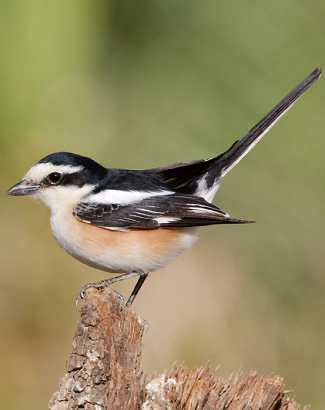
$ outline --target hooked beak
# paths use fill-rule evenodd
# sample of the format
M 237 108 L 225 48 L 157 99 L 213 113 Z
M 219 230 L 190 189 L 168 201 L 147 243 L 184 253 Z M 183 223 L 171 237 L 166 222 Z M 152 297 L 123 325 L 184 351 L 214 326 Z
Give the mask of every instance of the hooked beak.
M 23 180 L 14 185 L 7 191 L 7 195 L 17 196 L 30 195 L 35 193 L 40 187 L 40 185 L 28 183 L 26 180 Z

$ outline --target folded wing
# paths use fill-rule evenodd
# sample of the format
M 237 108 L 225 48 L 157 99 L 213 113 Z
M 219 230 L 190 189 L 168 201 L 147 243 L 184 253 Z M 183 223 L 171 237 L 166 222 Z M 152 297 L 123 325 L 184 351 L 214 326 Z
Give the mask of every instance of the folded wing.
M 178 227 L 189 227 L 216 224 L 223 224 L 246 223 L 251 222 L 232 218 L 226 213 L 214 205 L 209 203 L 202 198 L 191 195 L 179 194 L 176 193 L 168 195 L 152 196 L 139 201 L 124 205 L 120 204 L 86 202 L 88 201 L 78 203 L 73 212 L 74 217 L 80 221 L 94 225 L 103 228 L 115 230 L 146 229 L 155 229 L 161 227 L 177 228 Z

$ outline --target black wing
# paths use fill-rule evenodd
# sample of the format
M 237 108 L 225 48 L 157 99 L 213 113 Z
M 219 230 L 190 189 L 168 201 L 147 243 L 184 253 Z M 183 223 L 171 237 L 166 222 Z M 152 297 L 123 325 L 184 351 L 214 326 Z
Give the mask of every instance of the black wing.
M 214 224 L 223 224 L 248 223 L 249 221 L 234 219 L 217 207 L 209 203 L 202 198 L 190 195 L 176 194 L 149 197 L 137 202 L 126 205 L 116 204 L 109 204 L 86 202 L 79 202 L 73 211 L 73 215 L 80 221 L 92 224 L 102 228 L 122 230 L 129 229 L 155 229 L 161 227 L 169 227 L 171 228 L 200 226 Z
M 193 194 L 196 192 L 198 185 L 198 181 L 213 168 L 221 154 L 217 157 L 209 159 L 196 160 L 191 162 L 171 164 L 169 166 L 144 170 L 145 172 L 153 175 L 158 180 L 168 187 L 182 193 Z M 214 183 L 215 177 L 213 175 L 210 186 Z

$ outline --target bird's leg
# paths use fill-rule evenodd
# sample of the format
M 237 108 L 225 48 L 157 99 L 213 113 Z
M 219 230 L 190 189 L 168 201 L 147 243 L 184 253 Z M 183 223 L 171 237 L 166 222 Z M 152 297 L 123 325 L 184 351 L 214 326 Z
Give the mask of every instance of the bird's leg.
M 125 306 L 128 307 L 130 307 L 143 284 L 147 277 L 148 277 L 148 273 L 146 272 L 141 272 L 140 274 L 139 272 L 139 277 L 137 282 L 127 302 Z
M 79 293 L 76 299 L 76 305 L 77 305 L 79 301 L 83 299 L 86 291 L 91 288 L 102 289 L 114 283 L 137 276 L 140 274 L 137 272 L 131 272 L 125 274 L 116 276 L 112 278 L 102 280 L 102 281 L 95 283 L 89 283 L 83 287 L 82 288 Z M 136 293 L 137 293 L 141 286 L 140 284 L 140 286 Z M 140 280 L 141 276 L 139 279 Z

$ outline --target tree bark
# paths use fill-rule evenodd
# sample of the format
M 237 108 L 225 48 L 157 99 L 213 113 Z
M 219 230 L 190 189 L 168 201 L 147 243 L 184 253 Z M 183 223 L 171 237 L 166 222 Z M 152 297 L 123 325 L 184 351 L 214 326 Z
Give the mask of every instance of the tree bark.
M 67 372 L 60 381 L 58 389 L 52 396 L 49 406 L 50 410 L 82 409 L 107 410 L 156 410 L 163 409 L 206 410 L 219 409 L 236 410 L 240 409 L 281 410 L 296 410 L 301 409 L 298 404 L 285 398 L 285 389 L 282 376 L 258 376 L 255 371 L 246 375 L 239 373 L 234 377 L 228 379 L 220 378 L 205 365 L 191 370 L 184 365 L 175 366 L 165 374 L 157 374 L 148 378 L 141 373 L 140 366 L 142 336 L 146 328 L 146 323 L 129 309 L 123 308 L 123 302 L 117 294 L 109 289 L 104 290 L 88 289 L 81 310 L 81 315 L 72 344 L 72 352 L 67 363 Z
M 140 361 L 141 351 L 141 342 L 144 326 L 136 315 L 129 309 L 124 309 L 122 300 L 114 293 L 108 289 L 104 291 L 99 291 L 92 288 L 86 292 L 85 300 L 81 308 L 81 315 L 72 344 L 72 352 L 67 363 L 67 372 L 60 381 L 58 391 L 52 396 L 49 408 L 54 409 L 133 409 L 137 409 L 141 387 Z

